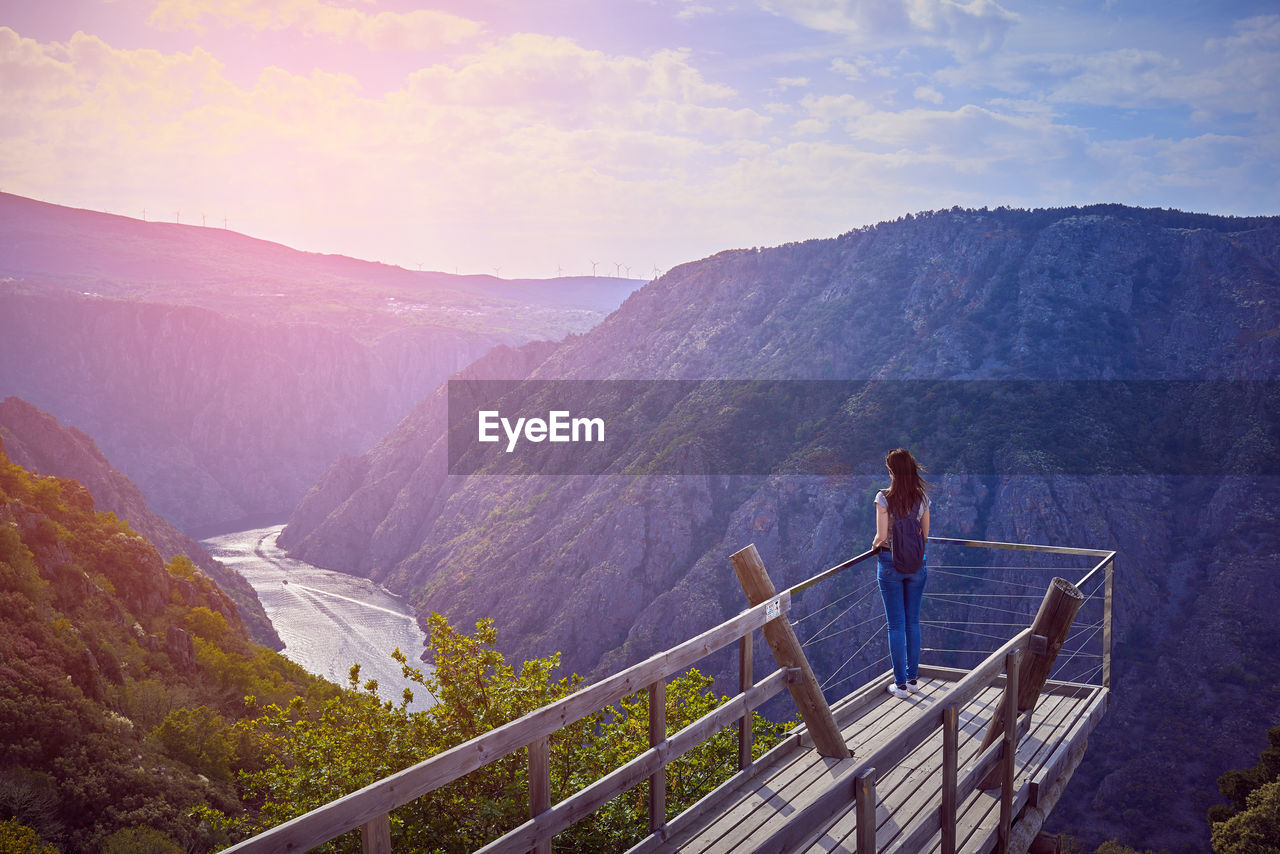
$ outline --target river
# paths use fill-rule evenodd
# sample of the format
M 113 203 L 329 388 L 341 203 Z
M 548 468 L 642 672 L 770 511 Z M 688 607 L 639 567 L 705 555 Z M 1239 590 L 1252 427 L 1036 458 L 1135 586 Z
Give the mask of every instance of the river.
M 419 660 L 426 638 L 405 602 L 371 581 L 317 567 L 289 557 L 276 543 L 283 524 L 209 537 L 201 541 L 214 557 L 242 575 L 255 589 L 265 611 L 285 645 L 283 654 L 309 671 L 346 687 L 351 664 L 359 662 L 361 685 L 369 679 L 377 679 L 380 697 L 399 704 L 404 687 L 412 688 L 415 699 L 409 708 L 422 710 L 434 702 L 426 689 L 405 679 L 390 653 L 398 647 L 414 666 L 426 667 Z

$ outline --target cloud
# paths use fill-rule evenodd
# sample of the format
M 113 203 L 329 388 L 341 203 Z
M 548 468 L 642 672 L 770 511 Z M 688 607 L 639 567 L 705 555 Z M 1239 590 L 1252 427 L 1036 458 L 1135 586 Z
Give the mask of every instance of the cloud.
M 406 87 L 407 94 L 419 103 L 508 109 L 524 115 L 538 115 L 543 120 L 575 126 L 602 121 L 621 121 L 628 126 L 655 121 L 696 133 L 727 120 L 726 133 L 743 132 L 742 121 L 757 129 L 769 120 L 754 111 L 718 106 L 736 95 L 732 88 L 707 81 L 692 63 L 688 51 L 662 49 L 646 57 L 609 55 L 601 51 L 586 49 L 569 39 L 532 34 L 515 34 L 455 62 L 430 66 L 410 74 Z
M 931 86 L 919 86 L 914 89 L 913 96 L 918 100 L 923 101 L 937 105 L 942 103 L 944 99 L 941 93 Z
M 358 9 L 331 5 L 317 0 L 159 0 L 150 17 L 152 26 L 171 29 L 203 29 L 207 21 L 221 25 L 241 24 L 256 30 L 296 30 L 308 36 L 318 36 L 358 43 L 374 50 L 422 50 L 466 42 L 483 31 L 483 25 L 475 21 L 437 10 L 368 13 Z
M 829 37 L 800 60 L 769 64 L 739 91 L 707 71 L 694 51 L 609 52 L 575 39 L 532 33 L 472 36 L 415 70 L 364 87 L 354 73 L 228 70 L 212 53 L 121 49 L 82 33 L 63 43 L 39 43 L 0 26 L 0 68 L 6 87 L 0 106 L 0 186 L 66 204 L 127 212 L 202 210 L 240 230 L 307 249 L 341 252 L 403 264 L 548 275 L 580 254 L 644 267 L 666 266 L 733 246 L 766 245 L 828 234 L 918 209 L 985 204 L 1046 205 L 1110 200 L 1241 213 L 1273 212 L 1279 138 L 1273 109 L 1280 25 L 1275 16 L 1250 19 L 1174 55 L 1153 38 L 1136 47 L 1016 56 L 1008 49 L 932 68 L 941 52 L 868 53 L 855 47 L 879 25 L 883 43 L 950 44 L 965 32 L 943 16 L 996 14 L 987 29 L 1000 34 L 995 6 L 879 1 L 868 5 L 869 24 L 842 42 L 843 57 L 832 59 Z M 165 6 L 189 25 L 291 26 L 330 38 L 360 38 L 317 16 L 315 0 L 227 0 L 220 18 L 193 0 Z M 1159 139 L 1138 122 L 1100 128 L 1099 115 L 1156 106 L 1170 117 L 1173 103 L 1213 113 L 1255 111 L 1216 126 L 1165 125 L 1188 139 Z M 864 13 L 848 3 L 830 6 L 849 27 Z M 1084 112 L 1090 128 L 1070 124 Z
M 691 2 L 688 0 L 684 0 L 684 5 L 676 15 L 676 19 L 689 20 L 707 15 L 714 14 L 716 10 L 713 6 Z
M 1280 16 L 1262 16 L 1235 22 L 1231 37 L 1206 39 L 1203 52 L 1128 47 L 1067 53 L 1004 54 L 940 70 L 934 75 L 937 82 L 950 86 L 984 87 L 1056 104 L 1125 109 L 1185 107 L 1202 123 L 1230 114 L 1253 115 L 1262 123 L 1276 123 L 1280 106 Z
M 267 67 L 248 85 L 232 80 L 221 63 L 201 48 L 182 53 L 118 49 L 83 33 L 66 43 L 39 43 L 0 27 L 0 66 L 5 69 L 6 97 L 0 105 L 0 138 L 6 143 L 0 181 L 6 189 L 66 204 L 131 213 L 202 209 L 217 221 L 228 214 L 232 227 L 306 249 L 337 251 L 409 264 L 430 260 L 441 268 L 489 269 L 496 245 L 521 244 L 521 252 L 549 253 L 574 235 L 608 233 L 619 244 L 635 239 L 637 217 L 666 224 L 706 183 L 716 163 L 749 153 L 774 119 L 736 103 L 734 90 L 703 78 L 685 51 L 659 51 L 647 56 L 616 56 L 585 49 L 571 40 L 529 35 L 511 36 L 451 63 L 422 69 L 388 92 L 366 93 L 355 76 L 317 71 L 304 75 Z M 693 245 L 676 240 L 643 263 L 685 261 Z M 413 246 L 416 257 L 404 258 L 404 246 Z M 687 234 L 701 234 L 693 221 Z
M 988 53 L 1000 47 L 1008 30 L 1019 18 L 993 0 L 852 0 L 759 0 L 764 9 L 815 30 L 838 34 L 863 47 L 880 47 L 918 43 L 943 46 L 958 55 L 969 56 Z

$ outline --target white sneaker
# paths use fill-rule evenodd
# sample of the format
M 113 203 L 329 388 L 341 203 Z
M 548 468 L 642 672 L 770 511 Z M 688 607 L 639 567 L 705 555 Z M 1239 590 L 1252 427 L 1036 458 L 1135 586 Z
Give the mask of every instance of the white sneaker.
M 890 683 L 887 687 L 887 691 L 895 697 L 902 699 L 907 699 L 910 695 L 909 691 L 904 687 L 900 687 L 894 683 Z
M 920 688 L 918 681 L 909 681 L 906 685 L 906 689 L 909 693 L 913 694 L 918 692 Z

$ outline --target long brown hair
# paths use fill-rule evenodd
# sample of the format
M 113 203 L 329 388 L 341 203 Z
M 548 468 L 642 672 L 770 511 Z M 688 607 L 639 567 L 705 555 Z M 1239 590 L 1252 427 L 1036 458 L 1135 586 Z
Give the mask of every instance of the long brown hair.
M 926 471 L 906 448 L 896 448 L 886 454 L 885 462 L 892 476 L 891 487 L 885 491 L 889 511 L 892 518 L 901 518 L 909 515 L 913 507 L 924 501 L 929 484 L 921 476 L 921 472 Z

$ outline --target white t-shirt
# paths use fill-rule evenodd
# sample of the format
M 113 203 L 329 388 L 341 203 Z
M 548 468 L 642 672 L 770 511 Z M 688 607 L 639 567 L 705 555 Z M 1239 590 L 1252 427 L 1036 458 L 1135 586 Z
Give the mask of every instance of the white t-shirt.
M 876 495 L 875 499 L 875 503 L 880 506 L 885 507 L 888 511 L 888 502 L 886 494 L 886 490 L 879 490 Z M 923 519 L 924 513 L 929 507 L 931 502 L 927 494 L 926 494 L 918 509 L 918 518 Z

